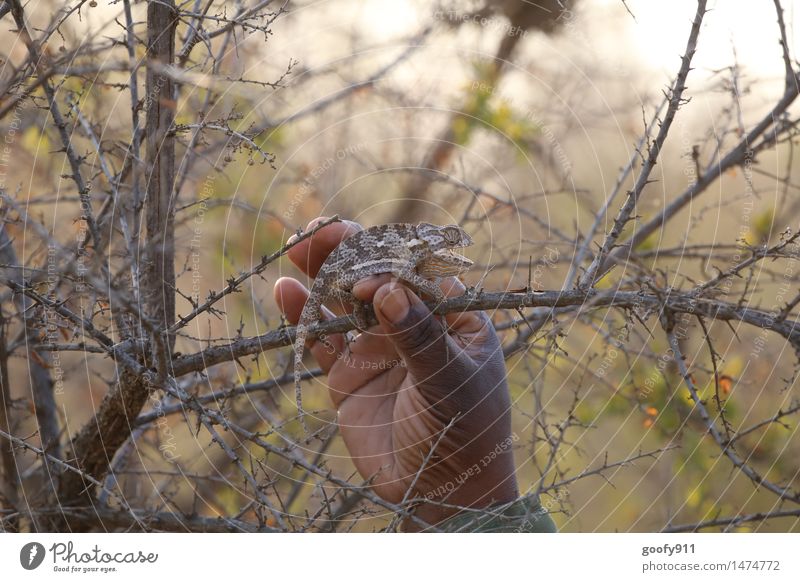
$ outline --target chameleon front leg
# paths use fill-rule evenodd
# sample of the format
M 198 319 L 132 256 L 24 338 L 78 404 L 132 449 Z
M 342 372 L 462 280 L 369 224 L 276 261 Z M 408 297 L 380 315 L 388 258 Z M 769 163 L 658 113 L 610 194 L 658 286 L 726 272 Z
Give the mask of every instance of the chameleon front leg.
M 442 302 L 446 300 L 446 296 L 441 289 L 436 283 L 421 276 L 415 271 L 410 269 L 405 269 L 392 273 L 401 280 L 406 282 L 414 288 L 424 292 L 431 296 L 438 302 Z
M 358 329 L 365 330 L 368 326 L 366 304 L 357 298 L 351 292 L 341 288 L 337 288 L 329 290 L 329 296 L 334 299 L 340 300 L 344 303 L 350 303 L 353 307 L 353 316 L 356 322 Z

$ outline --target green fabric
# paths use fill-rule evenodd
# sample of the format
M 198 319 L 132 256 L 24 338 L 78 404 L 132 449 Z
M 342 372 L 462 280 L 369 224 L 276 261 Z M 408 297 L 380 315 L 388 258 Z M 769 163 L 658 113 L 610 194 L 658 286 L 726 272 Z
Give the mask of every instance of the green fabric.
M 548 513 L 541 505 L 537 497 L 523 497 L 509 504 L 505 504 L 478 511 L 464 511 L 452 517 L 437 525 L 437 529 L 447 532 L 497 533 L 557 533 L 556 525 Z

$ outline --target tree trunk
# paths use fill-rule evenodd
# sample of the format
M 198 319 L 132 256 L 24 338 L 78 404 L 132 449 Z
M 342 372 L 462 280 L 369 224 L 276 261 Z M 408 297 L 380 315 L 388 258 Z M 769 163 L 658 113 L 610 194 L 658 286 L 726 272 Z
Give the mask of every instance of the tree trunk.
M 171 133 L 174 118 L 173 81 L 163 72 L 163 67 L 171 65 L 174 57 L 174 45 L 177 14 L 173 0 L 157 0 L 148 3 L 147 18 L 148 39 L 147 52 L 148 58 L 144 107 L 146 114 L 146 151 L 147 183 L 145 209 L 147 235 L 145 245 L 146 264 L 143 270 L 142 293 L 143 311 L 156 330 L 150 336 L 151 358 L 141 355 L 148 366 L 155 365 L 162 373 L 168 368 L 174 337 L 164 342 L 160 332 L 173 323 L 175 310 L 174 240 L 173 224 L 174 208 L 171 202 L 174 177 L 174 138 Z M 101 482 L 108 471 L 111 459 L 130 435 L 134 420 L 142 409 L 152 388 L 145 379 L 125 369 L 119 371 L 119 381 L 103 400 L 94 419 L 85 426 L 72 442 L 76 466 Z M 62 503 L 85 505 L 92 503 L 94 486 L 70 471 L 62 480 Z M 85 529 L 84 524 L 70 524 L 70 531 Z

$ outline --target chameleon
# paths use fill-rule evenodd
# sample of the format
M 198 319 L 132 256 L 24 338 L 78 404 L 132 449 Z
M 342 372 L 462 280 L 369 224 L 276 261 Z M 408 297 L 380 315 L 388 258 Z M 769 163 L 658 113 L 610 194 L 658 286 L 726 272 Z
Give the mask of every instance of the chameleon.
M 353 313 L 358 329 L 363 330 L 367 327 L 366 306 L 352 294 L 352 288 L 360 280 L 373 275 L 389 273 L 418 291 L 428 294 L 438 302 L 445 301 L 445 296 L 436 281 L 444 277 L 456 276 L 468 270 L 474 262 L 452 250 L 473 245 L 473 239 L 458 225 L 439 226 L 423 222 L 418 224 L 396 223 L 373 226 L 361 231 L 342 241 L 325 260 L 314 281 L 296 327 L 296 334 L 293 347 L 295 396 L 301 427 L 308 433 L 301 397 L 301 375 L 303 355 L 310 325 L 322 319 L 322 304 L 327 300 L 339 300 L 353 305 Z

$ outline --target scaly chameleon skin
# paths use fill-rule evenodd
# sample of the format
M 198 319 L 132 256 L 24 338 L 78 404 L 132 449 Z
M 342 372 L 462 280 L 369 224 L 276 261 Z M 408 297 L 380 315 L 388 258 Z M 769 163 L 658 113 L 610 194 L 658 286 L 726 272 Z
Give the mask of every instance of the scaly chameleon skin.
M 326 259 L 315 279 L 297 325 L 294 347 L 294 377 L 297 406 L 300 420 L 305 432 L 308 432 L 302 406 L 300 381 L 303 355 L 309 326 L 322 318 L 322 304 L 329 299 L 352 303 L 359 328 L 364 329 L 366 325 L 363 303 L 352 295 L 352 288 L 360 280 L 372 275 L 390 273 L 416 290 L 424 292 L 442 302 L 445 298 L 436 281 L 446 276 L 456 276 L 469 269 L 473 262 L 451 250 L 473 245 L 471 237 L 458 225 L 439 226 L 427 223 L 413 224 L 398 223 L 380 225 L 365 229 L 342 241 Z

